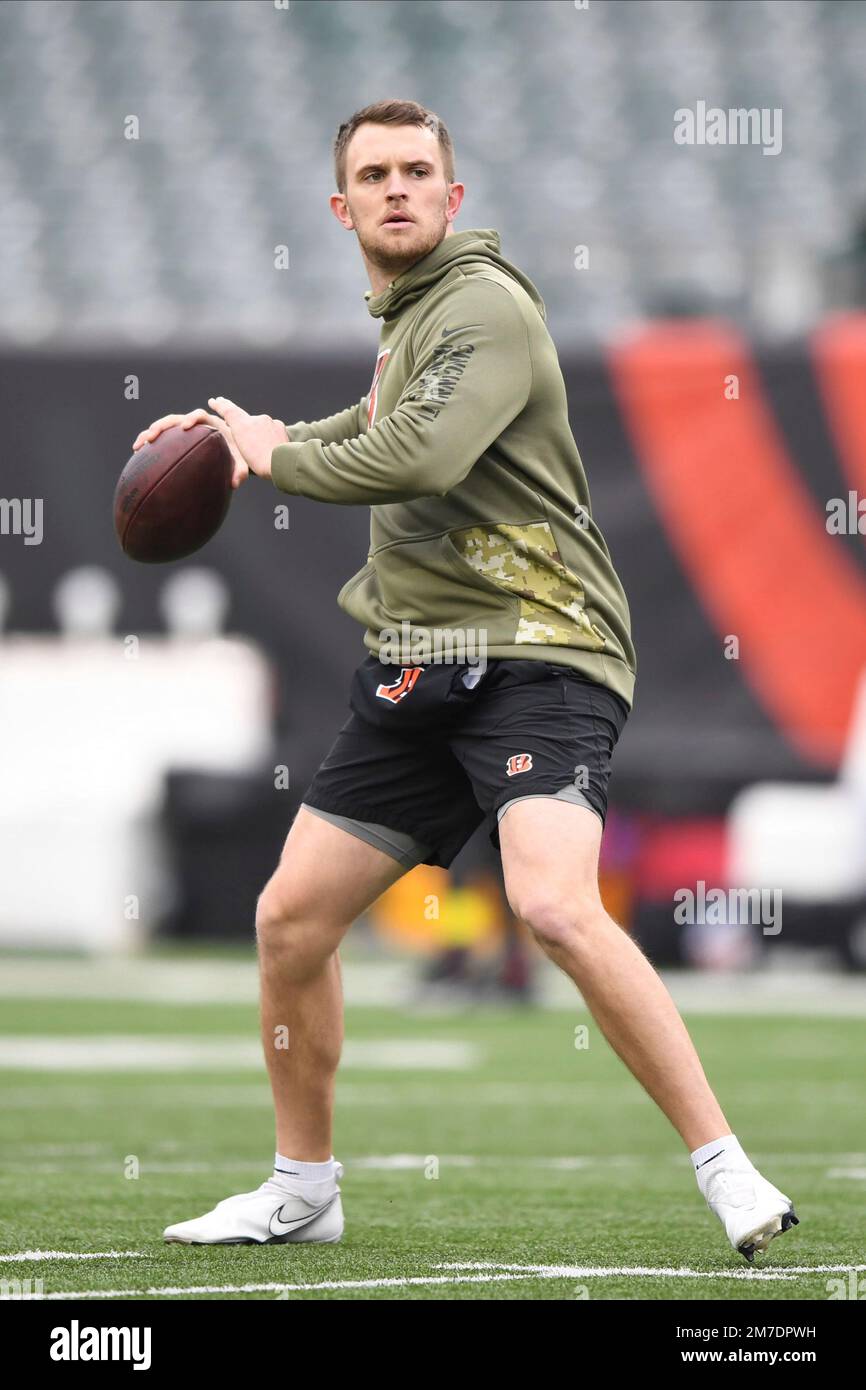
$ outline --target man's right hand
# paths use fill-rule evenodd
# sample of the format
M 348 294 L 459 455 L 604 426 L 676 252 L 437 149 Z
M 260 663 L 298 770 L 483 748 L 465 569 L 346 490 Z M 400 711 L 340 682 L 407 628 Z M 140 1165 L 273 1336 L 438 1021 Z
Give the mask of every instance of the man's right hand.
M 199 408 L 184 415 L 178 414 L 168 415 L 154 422 L 146 429 L 139 433 L 132 446 L 134 453 L 145 444 L 153 441 L 165 430 L 177 424 L 185 430 L 197 423 L 205 423 L 218 430 L 222 434 L 229 446 L 233 461 L 232 488 L 238 488 L 249 475 L 248 465 L 239 452 L 230 430 L 222 418 Z

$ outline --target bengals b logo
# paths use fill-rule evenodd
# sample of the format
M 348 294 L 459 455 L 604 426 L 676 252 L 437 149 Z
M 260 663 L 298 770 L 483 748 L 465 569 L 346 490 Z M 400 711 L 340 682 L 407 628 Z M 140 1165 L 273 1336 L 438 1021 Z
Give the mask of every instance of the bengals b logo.
M 377 697 L 390 701 L 395 705 L 411 692 L 423 671 L 423 667 L 401 668 L 400 677 L 390 685 L 380 683 L 375 692 Z
M 512 776 L 526 771 L 532 769 L 532 755 L 526 753 L 509 756 L 506 766 L 507 775 Z

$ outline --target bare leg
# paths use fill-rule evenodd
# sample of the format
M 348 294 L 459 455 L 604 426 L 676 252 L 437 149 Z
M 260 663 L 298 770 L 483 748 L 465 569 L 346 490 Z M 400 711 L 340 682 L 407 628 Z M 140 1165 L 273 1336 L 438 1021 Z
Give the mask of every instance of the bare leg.
M 334 1085 L 343 1039 L 343 1000 L 338 945 L 351 925 L 406 870 L 396 859 L 301 807 L 288 835 L 279 865 L 259 898 L 256 922 L 260 976 L 260 1004 L 262 1041 L 274 1098 L 277 1151 L 300 1161 L 323 1162 L 331 1157 Z
M 572 979 L 609 1043 L 674 1126 L 690 1151 L 732 1132 L 711 1089 L 687 1029 L 659 975 L 637 945 L 605 911 L 598 890 L 598 859 L 602 828 L 599 818 L 586 808 L 545 798 L 522 801 L 509 808 L 500 822 L 500 840 L 506 888 L 514 913 L 528 924 L 545 953 Z

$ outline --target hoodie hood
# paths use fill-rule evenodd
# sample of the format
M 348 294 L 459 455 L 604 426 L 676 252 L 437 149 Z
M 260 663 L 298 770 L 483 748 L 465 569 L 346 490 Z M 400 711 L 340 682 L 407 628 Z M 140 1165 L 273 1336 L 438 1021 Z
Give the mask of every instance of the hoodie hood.
M 492 229 L 468 230 L 445 237 L 434 249 L 393 280 L 383 292 L 375 296 L 368 290 L 364 296 L 371 316 L 388 321 L 399 316 L 404 309 L 424 295 L 430 287 L 455 268 L 481 265 L 495 266 L 515 280 L 531 298 L 542 319 L 546 321 L 545 305 L 536 287 L 520 270 L 501 255 L 499 233 Z

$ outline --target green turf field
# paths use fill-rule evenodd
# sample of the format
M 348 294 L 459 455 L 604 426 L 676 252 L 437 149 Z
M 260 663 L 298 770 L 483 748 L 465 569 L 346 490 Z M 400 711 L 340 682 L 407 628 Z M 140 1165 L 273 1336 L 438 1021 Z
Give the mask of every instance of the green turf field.
M 866 1262 L 863 1240 L 866 1019 L 695 1016 L 686 1020 L 732 1127 L 767 1177 L 791 1196 L 802 1223 L 773 1244 L 752 1270 L 729 1248 L 720 1223 L 706 1210 L 681 1142 L 608 1047 L 587 1013 L 493 1008 L 422 1014 L 376 1007 L 347 1009 L 346 1062 L 339 1081 L 335 1152 L 346 1168 L 342 1184 L 347 1233 L 339 1246 L 187 1247 L 162 1243 L 164 1225 L 200 1214 L 231 1193 L 254 1188 L 270 1174 L 274 1142 L 267 1080 L 256 1063 L 257 1015 L 254 1004 L 187 1005 L 87 999 L 5 998 L 0 1003 L 2 1142 L 0 1146 L 0 1279 L 42 1279 L 42 1295 L 275 1299 L 828 1299 L 827 1282 Z M 575 1048 L 575 1026 L 589 1025 L 589 1047 Z

